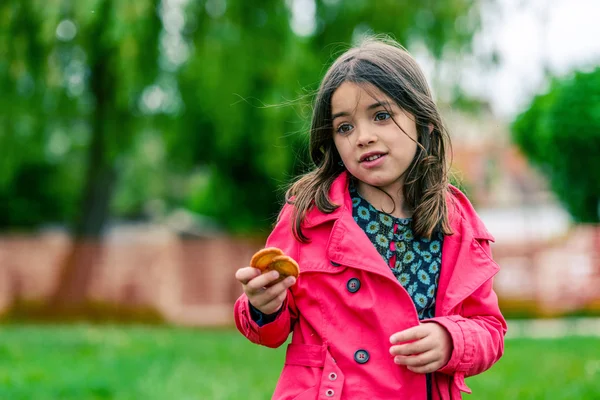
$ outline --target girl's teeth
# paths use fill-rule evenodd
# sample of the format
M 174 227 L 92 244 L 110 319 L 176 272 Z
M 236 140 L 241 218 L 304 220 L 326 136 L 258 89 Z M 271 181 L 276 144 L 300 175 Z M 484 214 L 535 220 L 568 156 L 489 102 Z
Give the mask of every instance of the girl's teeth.
M 369 157 L 365 160 L 370 161 L 374 161 L 374 160 L 379 158 L 382 156 L 378 155 L 376 155 L 374 156 Z

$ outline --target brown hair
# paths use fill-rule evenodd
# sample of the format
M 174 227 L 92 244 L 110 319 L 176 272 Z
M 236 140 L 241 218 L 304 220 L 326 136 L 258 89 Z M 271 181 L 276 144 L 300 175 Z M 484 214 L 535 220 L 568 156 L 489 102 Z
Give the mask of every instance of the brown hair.
M 448 220 L 446 197 L 448 189 L 446 146 L 450 143 L 449 136 L 438 111 L 423 73 L 411 55 L 397 43 L 389 39 L 367 38 L 359 45 L 347 51 L 338 58 L 328 70 L 320 85 L 315 101 L 310 131 L 310 156 L 316 168 L 300 177 L 287 190 L 285 198 L 286 202 L 294 205 L 292 231 L 297 240 L 307 243 L 308 239 L 302 232 L 301 225 L 309 210 L 315 206 L 323 213 L 332 213 L 339 205 L 333 203 L 328 195 L 332 182 L 345 170 L 333 140 L 333 129 L 331 117 L 331 98 L 336 89 L 344 82 L 372 85 L 394 100 L 399 107 L 414 116 L 418 134 L 417 152 L 407 172 L 403 193 L 408 206 L 413 210 L 413 229 L 418 236 L 430 238 L 436 229 L 446 234 L 452 234 Z

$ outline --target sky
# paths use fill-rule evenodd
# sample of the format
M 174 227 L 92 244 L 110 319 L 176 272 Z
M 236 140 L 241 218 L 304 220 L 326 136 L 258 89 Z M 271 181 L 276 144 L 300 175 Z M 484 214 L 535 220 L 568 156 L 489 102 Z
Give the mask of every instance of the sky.
M 499 10 L 491 11 L 484 11 L 482 31 L 474 40 L 474 52 L 486 52 L 493 46 L 499 51 L 501 64 L 495 71 L 485 71 L 474 68 L 468 68 L 462 77 L 462 84 L 468 92 L 488 99 L 495 114 L 502 118 L 510 119 L 526 108 L 534 95 L 544 90 L 544 64 L 555 75 L 564 76 L 575 70 L 591 70 L 600 64 L 600 0 L 496 0 L 499 4 Z

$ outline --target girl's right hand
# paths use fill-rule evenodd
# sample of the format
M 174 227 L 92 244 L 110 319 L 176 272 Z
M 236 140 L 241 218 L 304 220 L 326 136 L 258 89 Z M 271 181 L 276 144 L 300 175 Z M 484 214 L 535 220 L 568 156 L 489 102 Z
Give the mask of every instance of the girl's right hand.
M 252 306 L 260 311 L 264 314 L 272 314 L 278 311 L 281 307 L 287 296 L 288 288 L 292 286 L 296 280 L 294 277 L 288 277 L 284 280 L 268 288 L 265 287 L 271 282 L 277 279 L 280 275 L 276 270 L 262 275 L 260 270 L 252 267 L 245 267 L 236 271 L 235 278 L 242 284 L 244 292 Z

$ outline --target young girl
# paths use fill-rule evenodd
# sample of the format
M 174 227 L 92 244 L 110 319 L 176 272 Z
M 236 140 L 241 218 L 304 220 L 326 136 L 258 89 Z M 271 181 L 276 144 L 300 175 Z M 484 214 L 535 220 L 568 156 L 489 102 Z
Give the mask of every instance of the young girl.
M 316 168 L 296 181 L 287 192 L 285 204 L 266 246 L 278 247 L 298 262 L 301 271 L 297 283 L 292 276 L 268 289 L 264 288 L 277 277 L 277 272 L 261 275 L 259 270 L 247 267 L 235 272 L 245 291 L 235 304 L 236 326 L 251 342 L 278 348 L 293 331 L 283 370 L 272 399 L 378 399 L 461 399 L 461 391 L 471 393 L 463 378 L 486 371 L 501 357 L 506 329 L 491 282 L 499 267 L 491 258 L 489 242 L 493 240 L 466 197 L 448 182 L 446 157 L 447 133 L 423 75 L 415 60 L 397 44 L 371 39 L 341 55 L 326 73 L 317 95 L 310 134 L 310 153 Z

